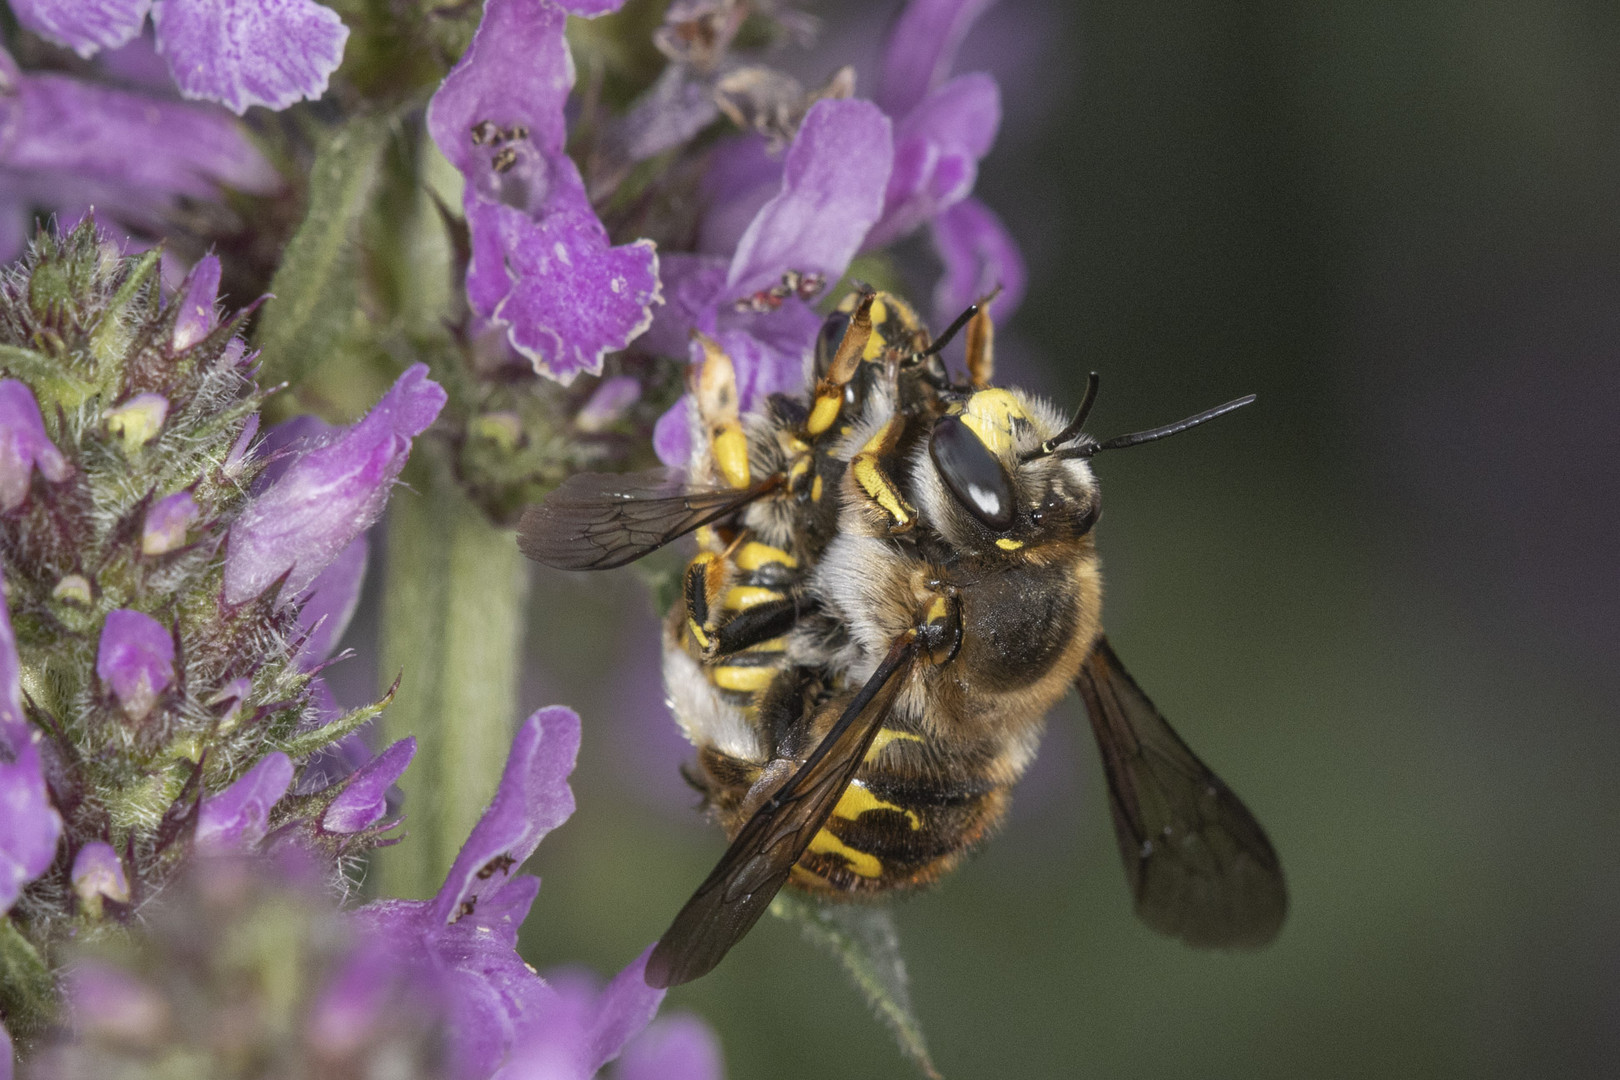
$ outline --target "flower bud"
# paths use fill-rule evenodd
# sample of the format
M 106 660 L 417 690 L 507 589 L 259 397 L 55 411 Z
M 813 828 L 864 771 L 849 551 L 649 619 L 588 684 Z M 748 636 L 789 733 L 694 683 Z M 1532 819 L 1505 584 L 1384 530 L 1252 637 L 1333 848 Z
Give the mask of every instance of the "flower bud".
M 575 419 L 576 426 L 589 434 L 601 432 L 620 419 L 640 397 L 641 389 L 639 382 L 628 376 L 618 376 L 604 380 L 580 410 Z
M 94 917 L 100 917 L 103 899 L 110 899 L 120 903 L 128 903 L 131 894 L 122 863 L 115 850 L 106 842 L 92 841 L 81 848 L 73 864 L 71 880 L 74 891 L 85 908 Z
M 270 811 L 291 784 L 294 768 L 286 754 L 274 752 L 267 755 L 221 793 L 204 799 L 199 812 L 196 836 L 197 844 L 221 847 L 251 846 L 264 837 Z
M 178 301 L 179 307 L 171 340 L 171 353 L 177 354 L 185 351 L 204 339 L 219 324 L 215 308 L 221 272 L 220 260 L 212 254 L 199 261 L 188 276 Z
M 409 737 L 394 743 L 354 773 L 343 790 L 328 807 L 322 820 L 322 827 L 330 833 L 354 833 L 370 827 L 384 816 L 387 792 L 408 766 L 416 750 L 416 739 Z
M 158 501 L 147 512 L 143 528 L 142 553 L 151 556 L 164 554 L 184 546 L 189 528 L 199 518 L 199 508 L 190 492 L 182 491 Z
M 121 438 L 125 453 L 130 454 L 146 444 L 160 432 L 167 417 L 169 406 L 167 399 L 157 393 L 143 393 L 135 396 L 125 403 L 105 412 L 104 417 L 109 433 Z
M 68 574 L 60 579 L 52 591 L 53 598 L 87 606 L 93 601 L 93 595 L 90 583 L 84 576 L 76 574 Z
M 117 609 L 108 614 L 101 636 L 96 665 L 97 674 L 117 697 L 126 715 L 133 721 L 141 721 L 150 712 L 158 697 L 173 681 L 174 642 L 168 630 L 150 616 L 128 609 Z
M 0 380 L 0 511 L 9 512 L 21 504 L 28 494 L 32 470 L 36 466 L 49 482 L 61 482 L 70 475 L 71 469 L 62 454 L 48 438 L 38 406 L 31 390 L 22 382 L 12 379 Z

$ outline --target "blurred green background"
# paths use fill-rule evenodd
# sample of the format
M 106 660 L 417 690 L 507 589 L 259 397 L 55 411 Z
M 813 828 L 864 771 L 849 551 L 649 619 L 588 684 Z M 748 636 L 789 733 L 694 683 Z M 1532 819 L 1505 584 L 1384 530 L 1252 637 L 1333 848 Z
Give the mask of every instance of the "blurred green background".
M 1028 302 L 999 335 L 1006 376 L 1073 403 L 1089 369 L 1104 377 L 1091 429 L 1104 435 L 1163 423 L 1252 390 L 1259 404 L 1193 435 L 1100 459 L 1107 624 L 1119 654 L 1186 738 L 1268 826 L 1292 885 L 1292 915 L 1277 944 L 1255 955 L 1199 954 L 1157 937 L 1132 920 L 1091 739 L 1075 698 L 1054 711 L 1047 743 L 1001 836 L 938 890 L 898 907 L 916 1007 L 946 1077 L 1569 1077 L 1614 1075 L 1620 1056 L 1620 648 L 1620 436 L 1620 8 L 1611 3 L 1088 3 L 1064 6 L 1002 0 L 973 36 L 957 70 L 988 66 L 1002 78 L 1009 118 L 978 187 L 1025 245 L 1033 276 Z M 575 815 L 530 862 L 545 884 L 524 932 L 524 953 L 541 969 L 571 960 L 611 973 L 654 939 L 723 849 L 675 773 L 685 751 L 660 701 L 653 605 L 633 569 L 593 578 L 537 572 L 524 707 L 573 704 L 586 720 Z M 718 1028 L 733 1079 L 914 1076 L 832 961 L 769 918 L 710 976 L 669 996 Z M 869 52 L 881 26 L 853 6 L 828 29 Z M 358 660 L 333 672 L 360 699 L 376 674 Z M 375 596 L 351 639 L 369 657 Z

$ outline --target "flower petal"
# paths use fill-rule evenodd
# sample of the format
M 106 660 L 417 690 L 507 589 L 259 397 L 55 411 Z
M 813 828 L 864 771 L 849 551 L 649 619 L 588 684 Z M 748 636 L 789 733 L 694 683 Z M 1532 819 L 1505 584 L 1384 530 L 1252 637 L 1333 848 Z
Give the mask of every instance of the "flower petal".
M 571 815 L 575 800 L 566 780 L 574 766 L 580 740 L 580 720 L 572 710 L 562 707 L 550 707 L 533 713 L 518 731 L 494 797 L 456 858 L 445 883 L 432 902 L 431 913 L 435 924 L 452 924 L 475 912 L 485 898 L 497 894 L 513 870 L 528 858 L 545 835 Z
M 11 0 L 10 7 L 21 24 L 50 41 L 72 49 L 82 57 L 88 58 L 99 50 L 116 48 L 132 40 L 140 31 L 153 0 Z
M 143 523 L 142 553 L 151 556 L 166 554 L 185 545 L 189 529 L 199 517 L 200 511 L 191 492 L 182 491 L 160 500 L 148 509 Z
M 873 104 L 857 99 L 823 100 L 811 107 L 786 157 L 781 191 L 758 212 L 739 242 L 726 281 L 734 298 L 776 285 L 787 270 L 821 275 L 828 281 L 837 281 L 881 212 L 884 192 L 893 161 L 890 121 Z
M 175 650 L 173 637 L 168 629 L 147 614 L 129 609 L 115 609 L 107 615 L 100 637 L 96 665 L 97 676 L 112 690 L 130 720 L 139 721 L 149 713 L 160 695 L 173 682 Z
M 689 1012 L 658 1018 L 627 1045 L 619 1059 L 614 1075 L 616 1080 L 723 1080 L 724 1072 L 722 1055 L 718 1037 L 704 1021 Z
M 52 803 L 44 777 L 39 735 L 23 713 L 20 680 L 20 662 L 7 608 L 4 582 L 0 579 L 0 918 L 11 909 L 23 887 L 50 867 L 64 825 Z M 0 1039 L 0 1064 L 9 1060 L 7 1046 Z
M 693 329 L 712 334 L 716 331 L 716 312 L 725 294 L 729 260 L 723 257 L 673 253 L 660 256 L 659 271 L 664 303 L 655 310 L 652 324 L 640 340 L 640 347 L 657 354 L 684 357 L 688 354 Z
M 592 1075 L 607 1062 L 617 1057 L 626 1044 L 644 1029 L 656 1014 L 666 991 L 649 987 L 645 979 L 645 967 L 653 947 L 649 946 L 638 958 L 616 975 L 597 999 L 587 1045 L 586 1075 Z
M 84 845 L 75 857 L 70 877 L 75 893 L 87 903 L 92 898 L 104 897 L 126 903 L 131 894 L 121 859 L 110 845 L 101 841 L 93 841 Z
M 363 420 L 289 462 L 284 473 L 253 499 L 231 530 L 225 565 L 225 599 L 235 605 L 259 594 L 284 574 L 289 575 L 281 596 L 289 600 L 302 594 L 325 568 L 377 518 L 408 455 L 412 438 L 430 426 L 447 399 L 443 389 L 426 377 L 427 366 L 419 364 L 408 369 Z
M 188 276 L 177 303 L 179 307 L 171 341 L 171 350 L 176 353 L 183 352 L 205 338 L 217 325 L 218 319 L 215 307 L 221 274 L 221 266 L 217 256 L 210 254 L 198 261 Z
M 896 127 L 895 164 L 887 186 L 882 217 L 866 237 L 866 249 L 884 247 L 967 196 L 974 186 L 978 160 L 988 152 L 1000 124 L 1000 93 L 994 80 L 985 74 L 959 76 L 934 91 Z
M 934 244 L 944 265 L 944 273 L 936 287 L 933 300 L 936 319 L 943 324 L 981 297 L 998 287 L 1002 290 L 992 308 L 998 318 L 1008 318 L 1021 303 L 1027 286 L 1027 270 L 1016 242 L 996 215 L 979 200 L 970 198 L 961 201 L 937 217 L 932 225 Z
M 896 22 L 888 37 L 880 70 L 876 101 L 890 116 L 903 117 L 919 104 L 929 91 L 945 80 L 970 27 L 995 0 L 911 0 Z
M 308 635 L 301 646 L 296 663 L 301 670 L 309 671 L 330 655 L 352 619 L 360 600 L 368 558 L 368 533 L 362 533 L 346 546 L 330 564 L 314 579 L 299 614 L 299 622 Z
M 414 757 L 417 742 L 412 736 L 394 743 L 354 773 L 342 791 L 327 808 L 321 824 L 326 831 L 336 833 L 355 833 L 370 827 L 382 818 L 387 809 L 387 794 Z
M 341 63 L 348 30 L 334 11 L 310 0 L 159 0 L 153 14 L 157 43 L 183 96 L 219 101 L 240 115 L 254 104 L 280 110 L 302 99 L 318 99 L 325 93 L 329 76 Z
M 222 792 L 204 799 L 199 811 L 196 838 L 198 844 L 230 847 L 254 845 L 264 836 L 270 812 L 291 784 L 294 768 L 290 759 L 282 752 L 269 753 Z
M 0 380 L 0 512 L 10 511 L 21 505 L 29 491 L 33 469 L 37 466 L 48 481 L 55 482 L 65 481 L 71 470 L 65 459 L 46 434 L 40 412 L 32 391 L 23 383 L 14 379 Z

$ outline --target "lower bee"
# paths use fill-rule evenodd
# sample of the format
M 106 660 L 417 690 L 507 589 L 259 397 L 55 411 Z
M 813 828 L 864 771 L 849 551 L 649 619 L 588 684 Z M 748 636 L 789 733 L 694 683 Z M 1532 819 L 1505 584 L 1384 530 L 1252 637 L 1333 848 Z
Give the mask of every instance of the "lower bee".
M 676 718 L 699 751 L 691 780 L 731 839 L 726 853 L 663 935 L 646 966 L 649 985 L 672 986 L 708 973 L 758 919 L 785 884 L 832 899 L 877 897 L 928 885 L 955 866 L 1004 817 L 1013 787 L 1036 755 L 1047 710 L 1075 685 L 1102 753 L 1114 823 L 1137 915 L 1152 928 L 1200 947 L 1258 947 L 1275 937 L 1286 913 L 1286 890 L 1276 853 L 1248 809 L 1178 737 L 1121 665 L 1101 628 L 1101 582 L 1093 532 L 1101 501 L 1089 461 L 1096 454 L 1176 434 L 1251 402 L 1252 395 L 1164 427 L 1098 442 L 1082 431 L 1098 386 L 1093 374 L 1075 418 L 1015 388 L 994 387 L 989 314 L 976 305 L 933 342 L 904 302 L 883 293 L 851 296 L 828 318 L 814 356 L 815 377 L 802 395 L 778 395 L 740 416 L 729 359 L 710 341 L 693 373 L 695 451 L 686 474 L 576 475 L 522 518 L 518 543 L 531 558 L 563 570 L 618 567 L 693 531 L 700 543 L 664 629 L 665 681 Z M 951 383 L 939 359 L 940 349 L 966 326 L 968 381 Z

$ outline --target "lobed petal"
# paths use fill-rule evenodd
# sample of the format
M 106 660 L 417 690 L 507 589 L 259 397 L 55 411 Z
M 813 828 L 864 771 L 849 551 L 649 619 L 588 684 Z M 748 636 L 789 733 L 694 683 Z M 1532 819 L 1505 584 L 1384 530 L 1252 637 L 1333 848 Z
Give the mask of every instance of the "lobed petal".
M 742 297 L 777 284 L 788 270 L 822 275 L 828 282 L 838 280 L 883 208 L 883 199 L 894 158 L 890 122 L 872 103 L 856 99 L 818 101 L 809 111 L 785 159 L 781 191 L 760 209 L 739 241 L 728 272 L 727 285 L 733 297 Z
M 943 323 L 998 287 L 1002 290 L 991 309 L 1000 318 L 1008 318 L 1022 302 L 1027 286 L 1027 270 L 1017 244 L 998 217 L 983 202 L 970 198 L 957 203 L 935 219 L 932 230 L 934 243 L 945 269 L 933 297 L 935 318 Z
M 225 565 L 224 595 L 228 603 L 238 604 L 258 595 L 284 575 L 288 575 L 281 595 L 288 600 L 299 596 L 381 514 L 393 482 L 404 466 L 413 439 L 431 424 L 447 399 L 443 389 L 427 378 L 427 366 L 418 363 L 406 371 L 363 420 L 294 458 L 268 488 L 257 494 L 231 529 Z
M 274 751 L 264 757 L 222 792 L 204 799 L 198 814 L 196 840 L 199 845 L 226 847 L 251 846 L 264 837 L 271 809 L 287 791 L 293 779 L 294 767 L 286 754 Z
M 355 833 L 370 827 L 382 818 L 387 810 L 387 794 L 414 757 L 417 744 L 413 736 L 394 743 L 357 770 L 350 778 L 342 791 L 328 807 L 322 819 L 322 826 L 326 831 L 336 833 Z
M 10 6 L 19 23 L 48 40 L 73 50 L 81 57 L 88 58 L 100 50 L 118 48 L 138 36 L 153 0 L 10 0 Z
M 887 37 L 875 100 L 890 116 L 903 117 L 919 104 L 929 92 L 945 80 L 955 60 L 956 54 L 972 26 L 995 0 L 910 0 Z
M 476 912 L 486 899 L 499 893 L 514 869 L 525 861 L 548 832 L 567 819 L 574 810 L 574 797 L 566 781 L 574 766 L 580 739 L 580 722 L 576 713 L 564 707 L 549 707 L 533 713 L 518 731 L 494 797 L 455 859 L 444 885 L 432 902 L 431 917 L 439 925 L 453 924 Z
M 256 104 L 279 110 L 304 99 L 315 100 L 325 94 L 330 74 L 340 65 L 349 31 L 335 12 L 313 0 L 160 0 L 153 13 L 156 41 L 183 96 L 218 101 L 239 114 Z
M 896 127 L 895 164 L 886 189 L 882 218 L 866 237 L 866 249 L 884 247 L 966 197 L 974 186 L 978 161 L 988 152 L 1001 122 L 1000 97 L 996 82 L 985 74 L 959 76 L 934 91 Z
M 175 642 L 168 628 L 144 613 L 130 609 L 115 609 L 107 615 L 99 640 L 96 668 L 97 675 L 112 691 L 130 720 L 139 721 L 149 713 L 160 695 L 174 680 Z
M 724 1080 L 724 1066 L 718 1037 L 704 1021 L 689 1012 L 658 1018 L 627 1045 L 619 1058 L 614 1075 L 616 1080 Z
M 15 509 L 27 498 L 33 471 L 36 467 L 49 482 L 58 483 L 68 478 L 71 469 L 62 454 L 49 439 L 34 395 L 27 385 L 15 379 L 2 379 L 0 383 L 0 513 Z

